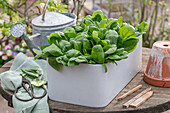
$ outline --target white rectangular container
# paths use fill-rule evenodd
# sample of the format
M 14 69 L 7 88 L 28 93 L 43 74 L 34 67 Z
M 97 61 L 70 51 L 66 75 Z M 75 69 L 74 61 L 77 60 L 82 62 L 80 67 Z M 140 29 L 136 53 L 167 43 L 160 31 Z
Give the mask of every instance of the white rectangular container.
M 52 100 L 79 105 L 91 107 L 104 107 L 110 103 L 115 97 L 130 81 L 137 73 L 140 69 L 142 61 L 142 38 L 140 35 L 139 40 L 139 42 L 136 49 L 131 53 L 130 53 L 128 58 L 124 60 L 118 61 L 118 67 L 114 64 L 110 63 L 107 64 L 108 72 L 105 73 L 103 65 L 97 64 L 96 65 L 92 64 L 81 64 L 77 66 L 69 67 L 63 66 L 61 70 L 59 72 L 54 69 L 49 65 L 48 66 L 47 76 L 48 82 L 48 90 L 49 98 Z

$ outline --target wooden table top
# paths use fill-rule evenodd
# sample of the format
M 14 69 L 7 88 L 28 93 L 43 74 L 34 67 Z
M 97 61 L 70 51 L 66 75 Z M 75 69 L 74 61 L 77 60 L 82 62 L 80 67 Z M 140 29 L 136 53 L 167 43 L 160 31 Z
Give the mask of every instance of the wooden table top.
M 115 99 L 113 99 L 111 103 L 107 106 L 103 108 L 94 108 L 86 107 L 75 105 L 58 102 L 50 100 L 49 101 L 49 106 L 52 113 L 142 113 L 159 113 L 167 110 L 170 109 L 170 88 L 165 88 L 155 87 L 148 84 L 143 81 L 143 73 L 146 68 L 148 61 L 150 53 L 150 49 L 144 48 L 142 48 L 142 68 L 141 70 L 131 81 L 117 96 Z M 152 97 L 143 104 L 137 108 L 123 108 L 122 106 L 123 104 L 148 87 L 151 87 L 154 91 L 154 93 Z M 144 85 L 143 86 L 143 87 L 129 96 L 124 99 L 120 101 L 117 101 L 117 98 L 121 95 L 140 84 Z M 12 96 L 13 92 L 8 91 L 4 90 L 0 85 L 0 92 L 3 97 L 8 101 L 8 105 L 11 106 L 12 106 Z M 8 70 L 12 64 L 13 60 L 4 65 L 1 69 L 0 67 L 0 73 L 1 73 Z

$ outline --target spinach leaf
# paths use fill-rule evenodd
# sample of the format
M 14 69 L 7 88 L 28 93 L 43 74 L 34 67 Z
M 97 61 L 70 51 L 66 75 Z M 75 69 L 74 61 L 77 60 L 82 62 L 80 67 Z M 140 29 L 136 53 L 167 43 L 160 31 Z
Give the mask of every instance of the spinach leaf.
M 67 66 L 68 61 L 65 61 L 63 57 L 65 56 L 61 56 L 56 58 L 57 63 L 59 63 L 63 65 Z
M 96 64 L 96 62 L 92 60 L 91 60 L 87 63 L 92 64 Z
M 72 38 L 76 37 L 76 33 L 74 29 L 75 28 L 68 27 L 64 29 L 63 32 L 67 37 Z
M 111 45 L 111 49 L 110 47 L 105 53 L 105 56 L 111 54 L 112 54 L 116 51 L 117 47 L 116 45 Z
M 34 59 L 37 59 L 41 57 L 42 55 L 43 57 L 43 54 L 41 50 L 33 49 L 34 53 L 36 53 L 36 57 L 35 55 Z
M 107 29 L 105 28 L 100 28 L 100 32 L 104 35 L 106 33 Z
M 103 49 L 101 45 L 96 45 L 94 46 L 93 46 L 91 55 L 92 55 L 93 60 L 97 63 L 102 64 L 104 63 L 104 53 Z
M 50 45 L 42 45 L 40 46 L 41 50 L 42 50 L 49 46 Z
M 107 41 L 103 40 L 99 40 L 101 41 L 99 43 L 103 46 L 104 46 L 108 45 Z
M 85 32 L 82 32 L 81 34 L 76 37 L 75 38 L 76 41 L 81 41 L 82 42 L 84 38 L 87 38 L 88 36 L 89 35 Z
M 71 57 L 73 58 L 70 58 L 68 62 L 68 66 L 74 66 L 80 64 L 77 62 L 76 61 L 77 58 L 75 57 Z
M 43 52 L 45 57 L 52 56 L 57 56 L 55 57 L 60 56 L 64 54 L 60 51 L 62 50 L 54 44 L 51 44 L 51 45 L 47 47 L 45 49 L 44 48 L 42 52 Z
M 59 43 L 59 45 L 63 52 L 65 52 L 71 49 L 72 49 L 72 47 L 70 43 L 71 42 L 69 42 L 65 40 L 61 40 Z
M 107 29 L 112 29 L 116 27 L 118 25 L 117 20 L 111 22 L 107 25 Z
M 130 25 L 126 25 L 122 27 L 121 27 L 119 31 L 120 32 L 120 36 L 124 39 L 136 37 L 136 35 L 134 27 Z
M 123 54 L 119 55 L 114 54 L 112 55 L 111 55 L 107 57 L 106 58 L 106 59 L 115 60 L 119 61 L 120 60 L 128 58 L 128 55 L 127 54 Z
M 106 28 L 106 24 L 107 20 L 106 19 L 102 19 L 104 20 L 101 20 L 99 24 L 99 28 Z
M 77 32 L 82 32 L 83 31 L 83 27 L 76 25 L 78 26 L 72 26 L 75 30 Z
M 142 22 L 141 24 L 135 26 L 137 32 L 136 33 L 136 37 L 140 36 L 141 35 L 146 33 L 147 29 L 146 29 L 148 25 L 146 22 Z
M 78 56 L 76 60 L 74 60 L 78 63 L 88 62 L 89 61 L 85 58 L 87 57 L 82 56 Z
M 117 21 L 119 25 L 119 27 L 122 27 L 123 23 L 123 17 L 121 15 L 118 19 L 118 21 Z
M 139 39 L 137 38 L 130 38 L 125 40 L 124 39 L 122 47 L 125 48 L 126 51 L 130 53 L 131 52 L 135 49 L 138 43 Z
M 111 46 L 110 44 L 103 47 L 103 49 L 105 53 L 108 49 L 112 48 L 112 44 Z
M 105 70 L 106 73 L 107 71 L 107 67 L 105 63 L 104 62 L 103 66 Z
M 74 49 L 80 51 L 82 50 L 82 42 L 78 41 L 73 41 L 74 43 Z
M 31 83 L 33 85 L 37 87 L 40 87 L 46 84 L 46 81 L 45 80 L 41 80 L 37 78 L 37 79 L 32 80 Z
M 62 40 L 62 38 L 59 33 L 51 33 L 48 38 L 48 43 L 51 44 L 53 43 L 56 44 L 56 39 L 58 42 Z
M 115 30 L 111 30 L 107 31 L 105 35 L 105 39 L 108 39 L 110 42 L 110 44 L 117 44 L 117 39 L 119 35 L 118 34 Z
M 88 26 L 92 24 L 94 24 L 89 20 L 85 20 L 85 24 Z
M 88 50 L 86 51 L 91 51 L 91 44 L 89 40 L 87 39 L 83 39 L 83 49 Z
M 104 39 L 104 34 L 100 32 L 98 32 L 98 36 L 100 39 Z
M 97 27 L 95 26 L 91 26 L 90 25 L 89 30 L 92 34 L 93 31 L 99 31 L 101 30 Z
M 119 56 L 114 54 L 115 55 L 111 55 L 107 57 L 106 58 L 106 59 L 115 60 L 120 59 L 120 57 Z
M 55 69 L 55 70 L 59 71 L 61 68 L 62 64 L 57 62 L 56 59 L 56 57 L 48 57 L 48 61 L 49 65 Z
M 88 60 L 92 60 L 92 55 L 88 54 L 85 54 L 84 57 Z
M 26 76 L 32 79 L 38 78 L 39 76 L 39 74 L 37 73 L 30 72 L 26 70 L 21 69 L 21 71 L 24 75 L 24 78 Z
M 73 49 L 72 49 L 68 51 L 67 50 L 66 55 L 68 58 L 80 56 L 81 54 L 81 52 L 77 50 Z
M 119 48 L 119 50 L 118 48 L 114 54 L 119 55 L 126 50 L 123 48 Z
M 120 36 L 118 36 L 117 41 L 117 48 L 121 48 L 123 43 L 123 38 Z
M 99 23 L 102 19 L 103 21 L 103 12 L 100 10 L 95 10 L 97 11 L 93 12 L 92 19 L 94 21 L 98 21 Z
M 68 62 L 69 59 L 68 58 L 65 54 L 62 58 L 64 61 L 64 62 Z
M 92 20 L 92 16 L 88 15 L 84 18 L 87 20 L 93 21 Z
M 115 60 L 106 60 L 106 62 L 111 63 L 118 65 Z
M 98 32 L 97 31 L 93 31 L 92 36 L 94 40 L 96 43 L 97 45 L 100 41 L 100 38 L 98 38 Z

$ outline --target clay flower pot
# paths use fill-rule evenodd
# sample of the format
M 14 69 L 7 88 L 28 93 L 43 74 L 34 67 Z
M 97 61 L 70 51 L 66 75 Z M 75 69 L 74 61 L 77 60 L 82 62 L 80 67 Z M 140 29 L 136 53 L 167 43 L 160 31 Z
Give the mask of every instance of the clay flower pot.
M 146 70 L 144 73 L 144 81 L 152 85 L 162 87 L 170 87 L 170 41 L 158 41 L 156 42 L 155 42 L 152 48 L 151 53 Z

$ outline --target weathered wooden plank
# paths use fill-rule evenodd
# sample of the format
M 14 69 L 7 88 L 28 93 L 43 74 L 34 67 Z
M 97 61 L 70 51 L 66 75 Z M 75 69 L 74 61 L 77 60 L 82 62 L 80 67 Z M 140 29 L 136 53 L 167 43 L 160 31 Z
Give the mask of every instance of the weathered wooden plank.
M 4 67 L 0 68 L 0 73 L 7 71 L 11 68 L 9 67 Z
M 3 65 L 3 69 L 5 67 L 9 67 L 10 68 L 12 64 L 13 60 L 12 60 L 7 63 Z

